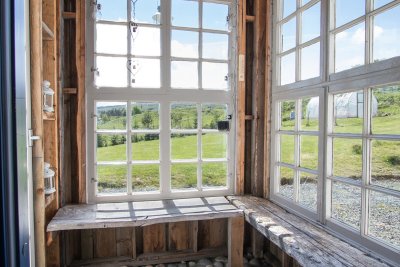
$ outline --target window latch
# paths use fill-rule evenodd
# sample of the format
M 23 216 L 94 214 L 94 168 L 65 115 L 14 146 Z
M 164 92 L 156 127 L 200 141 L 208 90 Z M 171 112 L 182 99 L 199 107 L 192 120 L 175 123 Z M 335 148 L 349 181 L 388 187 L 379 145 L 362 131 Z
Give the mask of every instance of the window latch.
M 98 182 L 98 180 L 94 178 L 91 178 L 91 182 L 94 183 Z
M 33 141 L 37 141 L 40 140 L 40 136 L 35 136 L 33 135 L 33 131 L 34 130 L 30 129 L 28 131 L 28 146 L 31 147 L 33 146 Z
M 90 116 L 92 119 L 97 117 L 97 114 L 93 113 L 92 112 Z
M 92 72 L 96 74 L 98 77 L 99 75 L 99 69 L 95 67 L 91 67 L 90 71 L 91 69 L 91 73 Z

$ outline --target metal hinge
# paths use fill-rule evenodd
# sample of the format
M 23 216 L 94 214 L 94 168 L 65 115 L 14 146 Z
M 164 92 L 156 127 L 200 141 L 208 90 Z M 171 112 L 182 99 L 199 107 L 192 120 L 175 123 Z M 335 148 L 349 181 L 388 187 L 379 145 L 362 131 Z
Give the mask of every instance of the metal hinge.
M 35 136 L 33 135 L 33 131 L 34 130 L 30 129 L 28 131 L 28 146 L 31 147 L 33 146 L 33 141 L 35 141 L 40 140 L 40 136 Z

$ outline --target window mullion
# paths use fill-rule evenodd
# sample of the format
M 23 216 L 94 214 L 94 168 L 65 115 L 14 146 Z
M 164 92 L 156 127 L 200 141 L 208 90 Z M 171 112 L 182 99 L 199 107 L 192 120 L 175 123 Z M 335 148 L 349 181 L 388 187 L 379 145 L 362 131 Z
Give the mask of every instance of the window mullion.
M 127 159 L 128 163 L 127 176 L 127 194 L 130 195 L 132 194 L 132 171 L 133 167 L 132 160 L 132 137 L 131 139 L 132 134 L 132 130 L 131 122 L 132 122 L 131 118 L 132 112 L 132 108 L 131 101 L 128 101 L 127 104 L 127 119 L 126 117 L 127 131 L 126 141 L 127 147 Z
M 202 181 L 202 168 L 203 164 L 202 157 L 203 159 L 202 150 L 202 108 L 201 104 L 197 104 L 197 119 L 198 117 L 197 126 L 197 131 L 198 129 L 197 136 L 197 155 L 198 159 L 197 178 L 197 189 L 202 192 L 202 186 L 203 188 Z
M 371 63 L 372 57 L 372 47 L 373 43 L 372 40 L 373 36 L 372 17 L 370 13 L 372 9 L 373 0 L 366 0 L 366 4 L 365 29 L 365 64 L 367 64 Z
M 294 164 L 296 168 L 295 170 L 294 168 L 294 200 L 295 202 L 299 202 L 300 192 L 300 182 L 301 184 L 300 177 L 300 171 L 297 169 L 300 165 L 300 155 L 301 151 L 300 147 L 301 143 L 301 137 L 299 133 L 300 129 L 301 121 L 301 99 L 297 99 L 295 103 L 295 133 L 296 131 L 295 140 L 295 151 Z
M 134 78 L 132 74 L 132 59 L 131 55 L 132 39 L 133 41 L 132 34 L 132 30 L 131 26 L 132 18 L 132 3 L 131 1 L 127 1 L 127 16 L 128 20 L 127 31 L 127 61 L 126 65 L 127 69 L 126 68 L 127 78 L 127 83 L 128 87 L 132 87 L 132 81 Z
M 198 87 L 201 91 L 203 89 L 202 80 L 202 55 L 203 33 L 202 28 L 203 6 L 203 2 L 204 1 L 200 0 L 198 2 L 198 10 L 199 16 L 198 20 L 199 25 L 198 48 L 198 53 L 199 57 L 198 64 Z

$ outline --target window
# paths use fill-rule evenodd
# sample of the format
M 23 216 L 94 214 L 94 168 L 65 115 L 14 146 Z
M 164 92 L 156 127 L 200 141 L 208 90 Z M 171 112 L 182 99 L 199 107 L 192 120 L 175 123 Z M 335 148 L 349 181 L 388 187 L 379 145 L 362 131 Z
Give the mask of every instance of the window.
M 235 25 L 235 6 L 229 1 L 145 0 L 99 0 L 88 4 L 87 35 L 87 67 L 91 72 L 87 79 L 88 198 L 90 202 L 158 199 L 162 198 L 225 195 L 233 192 L 234 131 L 235 127 L 234 108 L 234 70 L 235 50 L 233 44 L 235 31 L 231 25 Z M 217 127 L 228 122 L 228 130 Z
M 400 215 L 400 97 L 400 51 L 398 47 L 400 27 L 395 18 L 400 15 L 400 1 L 358 0 L 354 1 L 336 0 L 278 0 L 274 10 L 274 67 L 272 120 L 271 183 L 271 199 L 298 214 L 308 218 L 368 248 L 395 262 L 400 252 L 400 225 L 397 220 Z

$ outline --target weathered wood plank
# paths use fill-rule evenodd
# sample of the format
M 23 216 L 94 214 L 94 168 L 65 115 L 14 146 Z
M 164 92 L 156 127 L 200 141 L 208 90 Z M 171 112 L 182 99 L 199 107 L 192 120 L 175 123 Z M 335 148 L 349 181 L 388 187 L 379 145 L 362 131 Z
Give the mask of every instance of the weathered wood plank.
M 192 240 L 193 238 L 191 228 L 192 222 L 188 222 L 184 221 L 184 222 L 169 223 L 168 226 L 168 250 L 170 251 L 179 250 L 183 250 L 192 248 Z
M 288 255 L 292 257 L 302 266 L 355 266 L 383 266 L 387 267 L 388 265 L 373 257 L 368 253 L 364 252 L 337 238 L 328 233 L 323 229 L 304 220 L 299 217 L 289 213 L 276 205 L 265 199 L 250 196 L 242 197 L 227 197 L 234 205 L 244 210 L 246 219 L 249 223 Z
M 117 228 L 116 231 L 117 252 L 117 256 L 124 256 L 132 258 L 136 258 L 136 254 L 135 233 L 135 228 L 131 227 L 129 228 Z
M 199 249 L 222 247 L 226 245 L 227 239 L 227 220 L 223 218 L 221 219 L 207 220 L 203 221 L 199 221 Z
M 116 229 L 114 228 L 110 228 L 108 229 L 97 229 L 93 230 L 94 236 L 94 258 L 99 258 L 114 257 L 117 255 L 116 246 Z
M 144 253 L 162 252 L 166 251 L 166 224 L 153 224 L 155 225 L 151 225 L 143 227 L 143 249 Z
M 81 231 L 81 258 L 85 260 L 88 259 L 93 259 L 94 255 L 94 250 L 93 245 L 94 247 L 93 232 L 95 230 L 90 229 L 86 229 Z
M 235 267 L 243 267 L 243 250 L 244 228 L 244 217 L 236 217 L 228 219 L 228 234 L 229 238 L 228 243 L 228 266 Z

